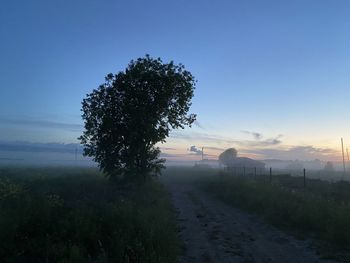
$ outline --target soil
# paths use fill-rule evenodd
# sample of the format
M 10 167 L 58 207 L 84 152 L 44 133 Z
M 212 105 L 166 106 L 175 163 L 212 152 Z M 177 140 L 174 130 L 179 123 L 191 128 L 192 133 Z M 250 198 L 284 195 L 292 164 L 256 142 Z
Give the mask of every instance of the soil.
M 177 219 L 179 235 L 184 244 L 183 253 L 178 262 L 194 262 L 209 263 L 214 262 L 263 263 L 268 262 L 289 263 L 287 262 L 295 263 L 336 262 L 331 260 L 323 259 L 317 253 L 315 248 L 310 240 L 299 240 L 285 233 L 278 230 L 265 222 L 256 215 L 252 215 L 227 205 L 214 197 L 207 194 L 198 189 L 195 185 L 187 183 L 175 182 L 164 182 L 171 195 L 173 204 L 177 211 Z

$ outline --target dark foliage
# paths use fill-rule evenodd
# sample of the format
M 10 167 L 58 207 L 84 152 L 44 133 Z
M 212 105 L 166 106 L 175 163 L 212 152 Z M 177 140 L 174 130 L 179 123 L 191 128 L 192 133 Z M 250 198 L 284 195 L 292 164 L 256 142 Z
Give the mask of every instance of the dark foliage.
M 167 193 L 159 183 L 152 181 L 126 189 L 111 183 L 94 169 L 56 168 L 30 168 L 12 169 L 0 169 L 0 262 L 140 262 L 175 262 L 179 251 L 179 247 L 174 216 Z
M 236 157 L 237 159 L 237 150 L 234 148 L 230 148 L 226 150 L 219 155 L 219 162 L 224 165 L 226 166 L 230 166 L 234 160 Z
M 83 118 L 85 122 L 85 130 L 80 139 L 85 148 L 84 154 L 93 157 L 99 164 L 101 169 L 110 176 L 121 175 L 125 178 L 144 178 L 151 174 L 158 174 L 163 167 L 164 159 L 159 159 L 160 149 L 154 146 L 160 142 L 165 142 L 171 129 L 182 128 L 193 123 L 196 117 L 194 114 L 187 115 L 190 107 L 195 85 L 195 80 L 191 73 L 185 70 L 182 64 L 176 65 L 172 62 L 165 64 L 160 58 L 154 59 L 147 55 L 143 58 L 139 58 L 135 61 L 131 61 L 125 71 L 114 75 L 108 74 L 104 83 L 85 98 L 82 103 Z

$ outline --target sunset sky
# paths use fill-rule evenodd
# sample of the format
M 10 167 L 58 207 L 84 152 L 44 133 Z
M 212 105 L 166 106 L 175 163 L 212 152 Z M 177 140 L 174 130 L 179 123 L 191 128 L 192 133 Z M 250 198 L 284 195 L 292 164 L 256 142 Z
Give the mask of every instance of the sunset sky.
M 341 160 L 340 138 L 344 137 L 346 147 L 350 146 L 350 112 L 348 108 L 350 97 L 350 1 L 317 0 L 287 1 L 234 0 L 198 1 L 179 0 L 175 1 L 108 1 L 84 0 L 30 1 L 2 0 L 0 7 L 0 142 L 22 141 L 41 143 L 77 143 L 83 128 L 80 112 L 81 102 L 85 95 L 102 83 L 106 74 L 124 70 L 130 60 L 149 54 L 154 57 L 161 57 L 165 63 L 173 60 L 177 63 L 183 63 L 198 81 L 191 111 L 199 116 L 192 128 L 173 131 L 166 144 L 160 145 L 164 156 L 170 159 L 188 159 L 195 160 L 200 158 L 200 148 L 204 146 L 208 158 L 215 158 L 225 148 L 236 147 L 240 155 L 257 158 Z

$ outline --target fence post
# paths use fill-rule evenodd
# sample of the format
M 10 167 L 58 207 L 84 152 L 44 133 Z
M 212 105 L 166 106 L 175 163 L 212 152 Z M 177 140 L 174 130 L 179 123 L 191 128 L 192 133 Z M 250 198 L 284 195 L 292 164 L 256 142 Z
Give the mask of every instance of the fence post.
M 270 184 L 272 181 L 272 167 L 270 167 Z
M 304 184 L 304 188 L 306 188 L 306 170 L 304 167 L 303 172 L 303 178 Z
M 257 171 L 256 167 L 254 167 L 254 179 L 256 179 Z

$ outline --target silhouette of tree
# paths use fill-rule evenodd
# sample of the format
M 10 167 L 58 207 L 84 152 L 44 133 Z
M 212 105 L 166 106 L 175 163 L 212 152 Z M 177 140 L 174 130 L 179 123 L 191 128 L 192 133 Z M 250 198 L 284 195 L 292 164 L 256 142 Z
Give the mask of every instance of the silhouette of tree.
M 302 170 L 304 166 L 303 167 L 303 163 L 298 160 L 295 160 L 293 161 L 285 167 L 287 168 L 285 169 L 292 170 Z
M 233 163 L 234 159 L 238 158 L 237 157 L 237 150 L 234 148 L 230 148 L 226 150 L 219 155 L 219 162 L 224 165 L 229 166 Z
M 128 179 L 136 178 L 140 179 L 159 174 L 165 160 L 159 158 L 160 151 L 156 144 L 165 142 L 171 129 L 180 128 L 191 125 L 197 119 L 195 114 L 188 114 L 195 87 L 195 80 L 191 73 L 185 69 L 182 64 L 177 65 L 172 62 L 164 64 L 160 58 L 155 59 L 147 55 L 144 57 L 130 62 L 125 71 L 115 74 L 108 74 L 105 79 L 105 83 L 101 85 L 86 97 L 82 103 L 82 117 L 85 122 L 85 130 L 79 138 L 84 147 L 84 155 L 93 157 L 94 161 L 98 162 L 100 169 L 112 177 L 116 176 Z
M 325 165 L 324 170 L 329 172 L 333 172 L 334 171 L 334 167 L 332 162 L 328 161 L 327 162 Z

